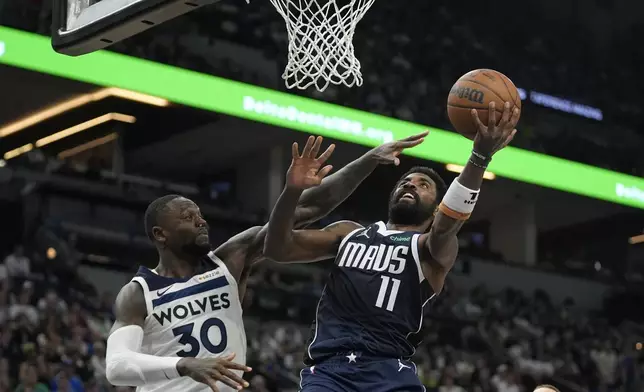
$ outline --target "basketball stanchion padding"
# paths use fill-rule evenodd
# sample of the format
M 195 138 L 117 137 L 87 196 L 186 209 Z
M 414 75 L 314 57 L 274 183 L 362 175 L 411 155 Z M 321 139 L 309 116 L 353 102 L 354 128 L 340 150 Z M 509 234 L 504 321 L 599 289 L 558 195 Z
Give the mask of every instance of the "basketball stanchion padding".
M 359 61 L 354 54 L 353 37 L 357 25 L 376 0 L 270 0 L 285 21 L 289 40 L 288 51 L 288 62 L 282 77 L 285 81 L 287 88 L 305 89 L 313 85 L 319 91 L 324 91 L 330 84 L 343 85 L 348 87 L 361 86 L 363 82 Z

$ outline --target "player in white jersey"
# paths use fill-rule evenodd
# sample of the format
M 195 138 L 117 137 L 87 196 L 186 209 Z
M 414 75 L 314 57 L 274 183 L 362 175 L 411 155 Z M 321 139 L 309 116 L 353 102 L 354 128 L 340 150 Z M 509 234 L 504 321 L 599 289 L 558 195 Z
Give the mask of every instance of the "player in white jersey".
M 153 270 L 142 267 L 130 283 L 123 287 L 117 298 L 115 306 L 116 321 L 108 338 L 107 353 L 107 378 L 113 385 L 136 386 L 140 392 L 179 392 L 228 391 L 249 385 L 241 378 L 243 371 L 251 370 L 245 364 L 246 345 L 241 306 L 247 279 L 253 264 L 264 259 L 262 250 L 266 230 L 260 226 L 251 228 L 237 235 L 212 252 L 209 241 L 207 224 L 196 204 L 179 195 L 167 195 L 152 202 L 146 212 L 145 220 L 146 232 L 157 248 L 159 255 L 159 265 Z M 394 163 L 404 148 L 417 144 L 415 140 L 424 137 L 424 133 L 400 141 L 388 143 L 374 149 L 325 180 L 323 184 L 302 195 L 295 214 L 295 225 L 301 227 L 326 215 L 338 205 L 380 164 Z M 333 146 L 318 158 L 321 138 L 313 154 L 299 160 L 300 166 L 297 170 L 316 172 L 320 181 L 324 176 L 318 173 L 319 165 L 331 155 Z

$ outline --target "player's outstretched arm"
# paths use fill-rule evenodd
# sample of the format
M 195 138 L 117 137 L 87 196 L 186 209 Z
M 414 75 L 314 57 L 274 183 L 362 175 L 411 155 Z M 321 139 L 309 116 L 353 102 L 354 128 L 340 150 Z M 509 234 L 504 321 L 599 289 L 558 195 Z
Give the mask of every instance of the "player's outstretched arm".
M 327 215 L 351 195 L 362 182 L 379 164 L 399 164 L 399 156 L 405 149 L 414 147 L 423 142 L 429 132 L 424 132 L 397 141 L 386 143 L 371 150 L 336 173 L 327 177 L 317 186 L 304 190 L 299 199 L 294 215 L 294 227 L 299 229 Z M 236 276 L 241 275 L 243 268 L 247 274 L 251 265 L 264 258 L 262 251 L 268 226 L 254 226 L 233 237 L 216 249 L 215 253 L 218 257 L 226 262 L 229 268 Z M 310 136 L 306 145 L 311 144 L 311 149 L 315 140 L 319 140 L 318 151 L 323 138 Z M 334 150 L 332 146 L 329 154 Z
M 334 223 L 321 230 L 294 230 L 295 222 L 295 212 L 298 201 L 305 190 L 319 186 L 324 178 L 333 168 L 329 165 L 322 167 L 333 151 L 333 144 L 322 154 L 318 158 L 318 153 L 323 139 L 319 136 L 316 140 L 310 137 L 301 155 L 297 143 L 293 143 L 292 152 L 293 159 L 286 176 L 286 186 L 276 203 L 269 219 L 263 250 L 264 256 L 279 262 L 310 262 L 332 257 L 336 252 L 344 236 L 360 226 L 355 223 L 346 221 Z
M 485 171 L 494 154 L 509 144 L 516 132 L 515 128 L 520 114 L 518 108 L 511 112 L 509 103 L 505 104 L 501 120 L 497 126 L 495 104 L 491 101 L 489 109 L 489 125 L 482 124 L 475 109 L 472 113 L 473 119 L 478 126 L 478 133 L 475 139 L 472 154 L 462 173 L 453 181 L 441 203 L 429 233 L 425 235 L 425 249 L 429 251 L 429 255 L 426 259 L 431 260 L 433 277 L 440 279 L 439 286 L 442 286 L 442 278 L 453 267 L 458 251 L 458 244 L 457 233 L 473 211 L 480 191 Z
M 138 283 L 131 282 L 122 288 L 117 297 L 114 309 L 116 320 L 108 337 L 106 353 L 106 377 L 111 384 L 118 386 L 140 386 L 150 383 L 186 376 L 210 386 L 213 391 L 217 392 L 216 382 L 219 381 L 233 388 L 239 389 L 249 385 L 230 370 L 250 371 L 247 367 L 230 361 L 235 355 L 221 358 L 211 358 L 205 359 L 155 356 L 141 353 L 143 338 L 143 327 L 147 311 L 143 290 Z
M 279 263 L 308 263 L 328 259 L 335 256 L 343 239 L 351 232 L 363 226 L 351 221 L 341 221 L 331 224 L 320 230 L 295 230 L 287 224 L 288 216 L 282 215 L 276 205 L 274 211 L 278 212 L 269 222 L 269 227 L 264 246 L 264 256 Z
M 295 228 L 301 228 L 329 214 L 350 196 L 357 188 L 375 169 L 379 165 L 398 165 L 400 161 L 398 157 L 405 149 L 414 147 L 422 143 L 429 132 L 424 132 L 399 140 L 383 144 L 372 149 L 337 172 L 323 179 L 319 186 L 306 189 L 300 197 L 295 213 Z M 318 138 L 321 144 L 322 138 Z M 313 140 L 311 136 L 308 140 Z

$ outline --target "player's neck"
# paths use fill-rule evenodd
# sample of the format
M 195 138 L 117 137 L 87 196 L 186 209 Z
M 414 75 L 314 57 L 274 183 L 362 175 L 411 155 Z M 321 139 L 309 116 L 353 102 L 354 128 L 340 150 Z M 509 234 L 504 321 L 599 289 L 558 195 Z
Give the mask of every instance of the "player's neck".
M 155 270 L 161 276 L 175 278 L 184 278 L 192 276 L 196 274 L 199 263 L 199 258 L 191 257 L 187 257 L 182 255 L 178 255 L 168 252 L 162 252 L 160 255 L 159 263 Z
M 387 230 L 400 231 L 425 232 L 429 227 L 431 223 L 431 220 L 418 225 L 411 225 L 397 224 L 390 221 L 387 222 L 386 225 Z

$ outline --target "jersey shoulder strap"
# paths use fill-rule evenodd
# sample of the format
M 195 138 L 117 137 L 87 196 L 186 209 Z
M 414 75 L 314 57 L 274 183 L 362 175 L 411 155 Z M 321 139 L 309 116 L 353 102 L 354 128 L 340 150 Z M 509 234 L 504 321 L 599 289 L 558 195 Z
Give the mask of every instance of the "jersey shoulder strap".
M 154 303 L 156 299 L 173 290 L 172 286 L 177 285 L 182 287 L 188 285 L 193 276 L 185 278 L 171 278 L 158 275 L 154 270 L 141 266 L 131 281 L 140 285 L 144 295 L 146 306 L 147 314 L 150 315 L 154 308 Z M 206 271 L 194 276 L 205 275 L 214 270 L 218 270 L 225 275 L 226 279 L 234 288 L 235 294 L 238 290 L 236 281 L 225 265 L 225 263 L 220 259 L 211 250 L 203 259 L 202 269 Z
M 207 255 L 207 259 L 214 264 L 214 266 L 222 271 L 233 288 L 239 302 L 241 303 L 241 298 L 239 298 L 239 290 L 238 283 L 234 276 L 231 274 L 224 261 L 217 256 L 214 251 L 210 251 Z
M 339 249 L 342 249 L 347 242 L 348 241 L 353 237 L 354 237 L 361 232 L 364 231 L 368 230 L 371 226 L 365 227 L 367 228 L 361 226 L 355 229 L 346 235 L 342 240 L 340 244 Z
M 152 314 L 153 308 L 151 290 L 161 290 L 171 284 L 164 281 L 163 278 L 148 268 L 141 266 L 131 281 L 137 283 L 142 289 L 144 296 L 146 307 L 146 316 Z

